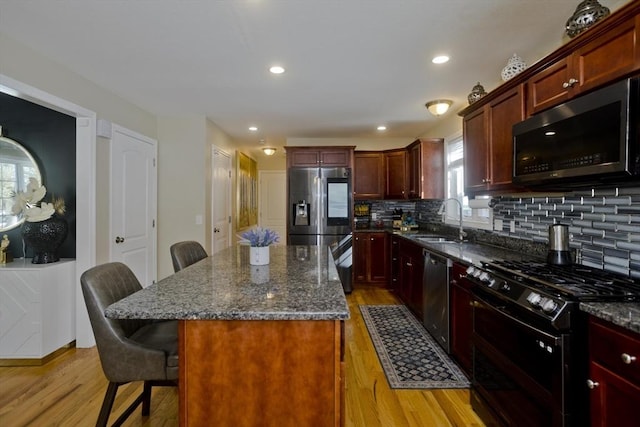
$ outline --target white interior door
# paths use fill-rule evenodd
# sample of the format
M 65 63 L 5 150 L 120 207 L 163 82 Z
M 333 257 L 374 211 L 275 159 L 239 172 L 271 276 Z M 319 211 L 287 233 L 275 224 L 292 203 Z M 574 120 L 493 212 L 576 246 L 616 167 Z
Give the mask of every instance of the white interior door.
M 281 244 L 286 244 L 286 210 L 287 206 L 286 187 L 286 171 L 259 171 L 259 223 L 261 227 L 275 230 L 279 235 Z
M 231 245 L 231 159 L 228 154 L 215 147 L 212 147 L 213 151 L 212 156 L 212 224 L 212 243 L 211 254 L 215 253 Z
M 144 288 L 156 281 L 156 230 L 155 223 L 157 212 L 157 176 L 156 161 L 157 145 L 156 141 L 121 127 L 114 125 L 111 146 L 110 204 L 111 208 L 110 217 L 110 257 L 112 261 L 120 261 L 130 267 Z

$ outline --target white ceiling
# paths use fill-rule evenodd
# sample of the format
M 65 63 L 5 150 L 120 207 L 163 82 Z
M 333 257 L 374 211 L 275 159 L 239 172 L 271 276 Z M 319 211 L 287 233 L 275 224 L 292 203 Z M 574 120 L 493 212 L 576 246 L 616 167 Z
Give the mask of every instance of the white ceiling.
M 467 105 L 466 96 L 478 81 L 489 91 L 501 83 L 500 71 L 515 52 L 531 65 L 567 40 L 563 26 L 581 0 L 55 0 L 0 0 L 0 31 L 155 115 L 205 115 L 236 140 L 255 145 L 262 137 L 268 145 L 282 145 L 286 137 L 379 137 L 376 126 L 383 123 L 389 127 L 384 136 L 412 139 L 425 133 L 440 120 L 429 114 L 423 105 L 430 100 L 444 97 L 454 101 L 450 116 Z M 281 76 L 269 75 L 268 66 L 279 63 L 288 70 Z M 431 63 L 433 55 L 448 54 L 451 62 L 438 66 Z M 616 9 L 627 0 L 601 0 L 603 5 Z M 250 124 L 260 127 L 257 133 L 248 132 Z

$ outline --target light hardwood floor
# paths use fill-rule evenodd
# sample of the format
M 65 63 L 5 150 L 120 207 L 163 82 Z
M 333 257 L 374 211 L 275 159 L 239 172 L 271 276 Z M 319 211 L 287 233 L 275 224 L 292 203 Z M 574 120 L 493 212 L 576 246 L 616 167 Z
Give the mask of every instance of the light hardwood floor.
M 393 294 L 384 289 L 360 287 L 347 297 L 351 312 L 351 319 L 347 321 L 345 330 L 346 336 L 346 427 L 397 427 L 484 426 L 469 405 L 469 390 L 390 390 L 358 308 L 359 304 L 394 304 L 398 302 Z M 70 349 L 42 367 L 0 367 L 0 426 L 7 427 L 32 426 L 94 426 L 107 384 L 101 369 L 96 349 Z M 178 426 L 178 398 L 176 389 L 169 387 L 154 388 L 150 417 L 142 418 L 139 407 L 124 426 Z M 135 397 L 142 387 L 137 384 L 130 384 L 120 388 L 115 404 L 115 413 L 119 414 Z M 112 415 L 111 422 L 117 418 Z

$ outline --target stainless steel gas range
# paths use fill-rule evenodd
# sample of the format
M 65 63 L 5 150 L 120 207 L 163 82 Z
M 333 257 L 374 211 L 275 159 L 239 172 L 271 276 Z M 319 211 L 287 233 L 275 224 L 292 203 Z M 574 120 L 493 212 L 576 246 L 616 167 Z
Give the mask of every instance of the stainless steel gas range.
M 587 338 L 586 315 L 577 308 L 581 301 L 629 301 L 640 300 L 640 282 L 580 265 L 560 266 L 537 262 L 494 261 L 467 268 L 467 278 L 473 282 L 473 371 L 472 406 L 487 425 L 563 427 L 588 425 L 587 364 Z

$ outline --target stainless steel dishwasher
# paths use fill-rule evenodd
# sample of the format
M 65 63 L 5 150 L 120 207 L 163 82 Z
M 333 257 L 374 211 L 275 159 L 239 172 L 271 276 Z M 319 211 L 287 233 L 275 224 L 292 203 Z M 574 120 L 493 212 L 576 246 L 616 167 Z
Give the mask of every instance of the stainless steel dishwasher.
M 423 323 L 425 327 L 434 338 L 443 348 L 448 354 L 450 350 L 449 327 L 449 274 L 452 261 L 445 257 L 423 249 L 424 261 L 423 288 Z

